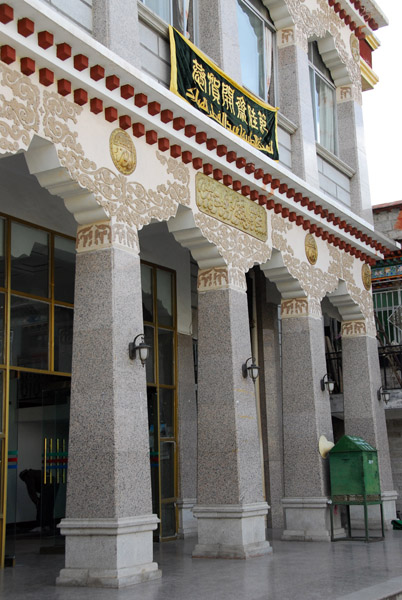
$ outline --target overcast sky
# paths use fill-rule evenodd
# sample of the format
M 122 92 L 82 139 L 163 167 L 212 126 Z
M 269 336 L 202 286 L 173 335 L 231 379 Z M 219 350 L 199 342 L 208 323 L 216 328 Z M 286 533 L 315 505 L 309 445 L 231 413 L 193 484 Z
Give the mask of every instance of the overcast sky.
M 369 172 L 372 204 L 377 204 L 402 200 L 402 91 L 401 46 L 402 0 L 376 0 L 389 19 L 389 26 L 377 30 L 376 35 L 382 44 L 373 54 L 373 70 L 378 75 L 380 80 L 373 90 L 363 93 L 363 108 L 367 157 Z

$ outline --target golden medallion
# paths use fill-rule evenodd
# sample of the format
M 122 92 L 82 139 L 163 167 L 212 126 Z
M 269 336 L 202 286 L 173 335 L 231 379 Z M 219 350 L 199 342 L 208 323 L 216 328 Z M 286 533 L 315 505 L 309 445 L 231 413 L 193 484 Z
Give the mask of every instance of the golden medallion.
M 111 157 L 116 168 L 124 175 L 130 175 L 135 170 L 137 162 L 136 159 L 136 152 L 134 144 L 129 135 L 123 130 L 118 128 L 113 131 L 110 136 L 110 151 Z
M 356 63 L 360 61 L 360 48 L 358 38 L 352 33 L 350 37 L 350 45 L 352 56 Z
M 314 265 L 317 261 L 318 255 L 318 250 L 315 238 L 312 234 L 307 234 L 305 240 L 305 250 L 306 256 L 310 264 Z
M 366 290 L 369 291 L 371 288 L 371 270 L 370 266 L 366 263 L 364 263 L 362 267 L 362 281 Z

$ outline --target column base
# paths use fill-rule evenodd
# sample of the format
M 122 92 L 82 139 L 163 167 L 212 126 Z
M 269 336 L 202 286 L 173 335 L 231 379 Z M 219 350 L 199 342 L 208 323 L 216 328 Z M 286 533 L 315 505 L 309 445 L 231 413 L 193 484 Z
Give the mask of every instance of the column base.
M 282 503 L 284 510 L 286 527 L 282 535 L 282 540 L 289 541 L 331 541 L 330 510 L 327 497 L 315 497 L 313 498 L 286 498 L 282 499 Z M 345 532 L 340 523 L 340 514 L 334 514 L 334 538 L 344 537 Z
M 267 503 L 261 502 L 247 505 L 210 505 L 206 506 L 198 505 L 194 507 L 193 512 L 198 521 L 198 542 L 193 552 L 193 558 L 229 558 L 244 559 L 267 554 L 273 551 L 265 536 L 266 518 L 269 507 Z
M 153 532 L 156 528 L 159 521 L 155 514 L 137 517 L 117 519 L 63 519 L 60 524 L 61 533 L 66 536 L 66 549 L 65 568 L 61 570 L 59 576 L 56 581 L 57 585 L 117 588 L 125 587 L 161 577 L 161 572 L 158 568 L 157 563 L 153 562 Z
M 392 530 L 392 526 L 391 521 L 396 518 L 396 500 L 399 494 L 395 491 L 386 491 L 381 494 L 381 496 L 383 503 L 384 527 L 385 530 Z M 370 505 L 368 508 L 368 530 L 381 530 L 381 522 L 380 505 Z M 364 517 L 364 511 L 363 506 L 351 506 L 350 509 L 352 530 L 353 529 L 365 530 Z
M 193 509 L 196 502 L 196 498 L 186 498 L 177 501 L 178 513 L 179 519 L 178 536 L 181 540 L 183 538 L 197 535 L 198 528 L 197 525 L 197 521 L 193 514 Z

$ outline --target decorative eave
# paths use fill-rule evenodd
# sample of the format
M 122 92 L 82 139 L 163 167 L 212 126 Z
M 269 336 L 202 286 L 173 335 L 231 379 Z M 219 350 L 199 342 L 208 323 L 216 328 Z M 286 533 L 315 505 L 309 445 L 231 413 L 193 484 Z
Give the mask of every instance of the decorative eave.
M 328 4 L 345 24 L 360 40 L 379 28 L 388 25 L 388 20 L 376 3 L 372 0 L 327 0 Z M 269 10 L 276 27 L 279 29 L 292 26 L 293 22 L 285 0 L 262 0 Z
M 70 96 L 79 105 L 89 104 L 91 111 L 109 122 L 117 121 L 122 129 L 131 130 L 134 137 L 144 137 L 147 144 L 157 144 L 160 151 L 169 151 L 172 157 L 178 158 L 237 191 L 308 231 L 361 260 L 370 264 L 399 247 L 346 207 L 296 176 L 285 167 L 273 161 L 227 130 L 218 125 L 142 72 L 100 44 L 80 29 L 46 6 L 46 15 L 41 0 L 10 0 L 0 4 L 0 57 L 7 65 L 19 61 L 19 69 L 28 76 L 38 70 L 42 85 L 55 87 L 62 96 Z
M 373 89 L 376 84 L 378 83 L 379 79 L 377 75 L 364 59 L 360 57 L 360 67 L 362 79 L 362 90 L 367 91 Z

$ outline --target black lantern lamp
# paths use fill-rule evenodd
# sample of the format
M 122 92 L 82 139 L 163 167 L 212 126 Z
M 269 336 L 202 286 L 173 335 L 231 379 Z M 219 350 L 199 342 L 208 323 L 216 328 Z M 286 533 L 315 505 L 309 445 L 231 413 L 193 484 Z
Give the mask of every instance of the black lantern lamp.
M 377 393 L 378 399 L 379 401 L 383 400 L 387 405 L 390 399 L 390 392 L 382 386 L 381 386 L 378 391 Z
M 246 378 L 248 374 L 255 384 L 255 382 L 259 376 L 259 372 L 260 368 L 255 362 L 255 358 L 251 357 L 247 359 L 247 360 L 242 366 L 242 373 L 244 378 Z M 251 361 L 251 365 L 248 365 L 249 361 Z
M 138 355 L 141 361 L 142 366 L 144 367 L 149 354 L 149 349 L 150 351 L 151 346 L 145 343 L 144 338 L 144 333 L 140 333 L 134 338 L 133 342 L 129 343 L 129 356 L 131 360 L 135 359 L 138 351 Z M 141 338 L 141 342 L 137 343 L 138 338 Z
M 325 391 L 325 388 L 331 394 L 333 393 L 335 385 L 335 382 L 331 379 L 330 378 L 328 374 L 326 373 L 322 379 L 320 380 L 321 388 L 322 391 Z

